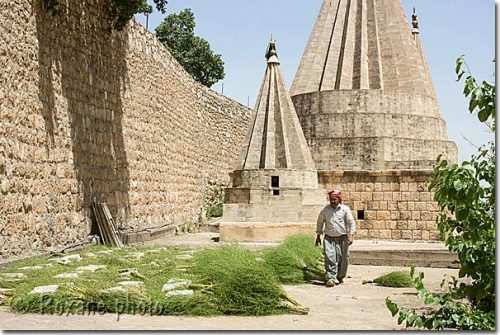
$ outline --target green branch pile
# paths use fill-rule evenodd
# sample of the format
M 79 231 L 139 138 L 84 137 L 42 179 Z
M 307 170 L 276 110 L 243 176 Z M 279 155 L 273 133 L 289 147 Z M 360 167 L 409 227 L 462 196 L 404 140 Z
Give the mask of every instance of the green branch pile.
M 303 306 L 286 293 L 270 264 L 263 260 L 261 253 L 247 250 L 233 244 L 212 249 L 205 249 L 197 252 L 167 247 L 128 247 L 113 250 L 103 246 L 96 246 L 80 253 L 81 259 L 67 264 L 58 263 L 54 258 L 38 257 L 13 263 L 0 270 L 0 293 L 5 296 L 0 303 L 9 306 L 15 311 L 21 313 L 56 314 L 76 314 L 80 315 L 96 313 L 202 316 L 239 315 L 308 314 L 308 308 Z M 298 236 L 287 240 L 284 245 L 276 248 L 283 250 L 296 249 L 296 255 L 302 264 L 313 264 L 319 254 L 308 249 L 313 240 Z M 184 283 L 174 289 L 187 295 L 169 295 L 164 288 L 171 281 Z M 52 293 L 32 294 L 34 287 L 58 285 L 57 291 Z M 95 272 L 83 272 L 78 268 L 89 265 L 99 265 L 103 268 Z M 55 278 L 58 274 L 79 273 L 73 278 Z M 289 271 L 298 271 L 303 275 L 302 271 L 292 264 Z
M 307 308 L 303 307 L 286 293 L 280 285 L 273 273 L 266 264 L 256 258 L 255 253 L 236 245 L 230 245 L 201 251 L 196 254 L 193 260 L 192 274 L 203 284 L 210 286 L 213 293 L 213 300 L 223 314 L 238 315 L 263 315 L 291 313 L 307 314 Z
M 324 280 L 324 269 L 323 256 L 321 248 L 316 247 L 314 241 L 313 237 L 305 235 L 295 235 L 287 238 L 279 246 L 262 251 L 262 257 L 267 267 L 273 271 L 281 284 L 299 284 L 315 280 Z
M 414 287 L 414 283 L 410 274 L 410 271 L 395 271 L 390 273 L 385 274 L 377 278 L 372 281 L 363 281 L 363 284 L 374 283 L 380 286 L 389 287 L 403 288 L 410 287 Z

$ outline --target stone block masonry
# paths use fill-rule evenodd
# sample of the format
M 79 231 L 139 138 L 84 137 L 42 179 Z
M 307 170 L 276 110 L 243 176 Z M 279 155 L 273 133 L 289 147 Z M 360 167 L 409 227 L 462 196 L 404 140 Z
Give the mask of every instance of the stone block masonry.
M 439 233 L 436 222 L 440 212 L 437 202 L 433 201 L 434 193 L 426 190 L 425 181 L 431 176 L 431 171 L 417 170 L 386 170 L 384 171 L 358 171 L 330 172 L 322 171 L 318 172 L 320 185 L 328 189 L 338 189 L 342 191 L 344 201 L 352 210 L 357 223 L 357 228 L 356 238 L 361 239 L 409 240 L 415 241 L 422 240 L 439 240 Z
M 423 95 L 379 90 L 335 90 L 304 94 L 292 97 L 306 138 L 318 170 L 377 170 L 432 169 L 439 154 L 444 154 L 444 157 L 453 162 L 457 161 L 457 146 L 447 139 L 446 123 L 440 116 L 439 108 L 435 98 Z
M 440 153 L 450 162 L 457 162 L 457 145 L 448 139 L 445 121 L 441 114 L 418 29 L 410 30 L 401 0 L 354 0 L 350 1 L 324 0 L 318 17 L 291 89 L 292 99 L 320 178 L 320 185 L 341 190 L 359 218 L 358 238 L 421 240 L 438 240 L 436 221 L 438 209 L 430 193 L 425 190 L 424 181 L 430 174 Z
M 60 15 L 53 15 L 42 8 L 42 0 L 26 1 L 16 0 L 0 4 L 0 261 L 52 250 L 82 239 L 91 231 L 90 203 L 93 198 L 107 203 L 121 230 L 137 231 L 196 220 L 200 213 L 205 185 L 210 180 L 227 182 L 250 118 L 250 109 L 194 82 L 153 35 L 134 22 L 122 33 L 109 33 L 105 14 L 106 0 L 60 2 Z

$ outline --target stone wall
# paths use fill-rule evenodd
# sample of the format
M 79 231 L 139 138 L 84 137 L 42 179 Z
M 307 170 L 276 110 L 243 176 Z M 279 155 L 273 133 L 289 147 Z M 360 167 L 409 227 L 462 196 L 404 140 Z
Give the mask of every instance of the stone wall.
M 218 94 L 202 85 L 196 84 L 191 79 L 154 36 L 135 23 L 129 37 L 129 47 L 126 55 L 128 71 L 128 87 L 123 98 L 125 110 L 135 111 L 125 115 L 124 123 L 126 130 L 126 144 L 128 155 L 128 168 L 131 174 L 130 200 L 130 215 L 123 228 L 136 229 L 143 225 L 145 219 L 149 225 L 156 226 L 166 222 L 194 221 L 198 218 L 203 200 L 203 192 L 209 181 L 217 180 L 229 182 L 229 173 L 234 165 L 249 122 L 250 110 L 243 106 Z M 143 68 L 152 75 L 145 75 Z
M 409 240 L 439 240 L 439 233 L 436 220 L 439 214 L 439 206 L 433 199 L 435 193 L 427 191 L 425 181 L 431 176 L 431 171 L 392 170 L 394 171 L 356 171 L 334 172 L 319 172 L 319 184 L 328 189 L 338 189 L 342 191 L 344 201 L 352 210 L 357 223 L 357 228 L 356 238 L 363 239 Z
M 250 110 L 194 82 L 151 34 L 135 23 L 122 33 L 110 33 L 105 15 L 105 0 L 78 1 L 70 0 L 59 6 L 59 14 L 54 15 L 43 8 L 42 0 L 16 1 L 0 3 L 0 261 L 54 249 L 82 239 L 91 231 L 91 214 L 89 206 L 93 198 L 106 202 L 122 230 L 138 230 L 196 220 L 200 214 L 204 188 L 209 180 L 227 181 L 248 124 Z
M 437 156 L 442 153 L 451 161 L 457 161 L 457 146 L 447 139 L 446 124 L 440 113 L 438 104 L 435 98 L 431 96 L 381 90 L 335 90 L 297 95 L 292 98 L 315 163 L 318 170 L 353 170 L 430 169 L 435 164 Z

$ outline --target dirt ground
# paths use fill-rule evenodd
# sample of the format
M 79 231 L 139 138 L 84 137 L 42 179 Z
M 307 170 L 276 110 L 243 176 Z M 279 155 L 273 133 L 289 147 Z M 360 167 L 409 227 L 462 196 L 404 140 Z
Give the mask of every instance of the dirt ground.
M 358 266 L 352 265 L 349 269 L 348 276 L 344 284 L 332 288 L 311 284 L 285 287 L 286 291 L 302 304 L 310 308 L 309 315 L 291 315 L 260 317 L 199 317 L 195 318 L 183 317 L 156 317 L 136 315 L 119 315 L 113 314 L 85 316 L 80 315 L 60 316 L 15 314 L 11 312 L 7 306 L 0 307 L 0 325 L 2 330 L 309 330 L 313 331 L 336 330 L 396 330 L 405 328 L 397 324 L 397 319 L 392 317 L 385 305 L 385 300 L 388 296 L 396 302 L 409 307 L 418 305 L 415 289 L 403 289 L 379 287 L 371 284 L 362 285 L 363 280 L 372 280 L 380 275 L 393 271 L 408 268 L 393 267 Z M 457 269 L 416 268 L 425 273 L 424 281 L 429 288 L 437 290 L 444 275 L 458 275 Z

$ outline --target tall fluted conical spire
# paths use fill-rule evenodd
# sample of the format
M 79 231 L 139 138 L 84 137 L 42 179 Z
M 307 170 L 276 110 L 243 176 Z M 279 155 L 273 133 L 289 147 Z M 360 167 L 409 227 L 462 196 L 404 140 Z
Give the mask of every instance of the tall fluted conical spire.
M 345 89 L 380 89 L 435 96 L 430 74 L 412 37 L 400 0 L 325 0 L 306 49 L 300 66 L 291 89 L 291 96 L 312 92 Z
M 237 169 L 242 170 L 269 169 L 297 169 L 314 170 L 315 168 L 293 104 L 284 83 L 277 52 L 275 40 L 271 40 L 266 53 L 267 67 L 255 108 L 255 114 L 248 132 Z
M 368 170 L 432 168 L 439 153 L 451 161 L 456 160 L 457 146 L 448 140 L 445 122 L 442 117 L 420 38 L 420 29 L 416 12 L 412 15 L 412 30 L 404 14 L 401 0 L 324 0 L 322 7 L 291 89 L 292 97 L 315 163 L 318 170 Z

